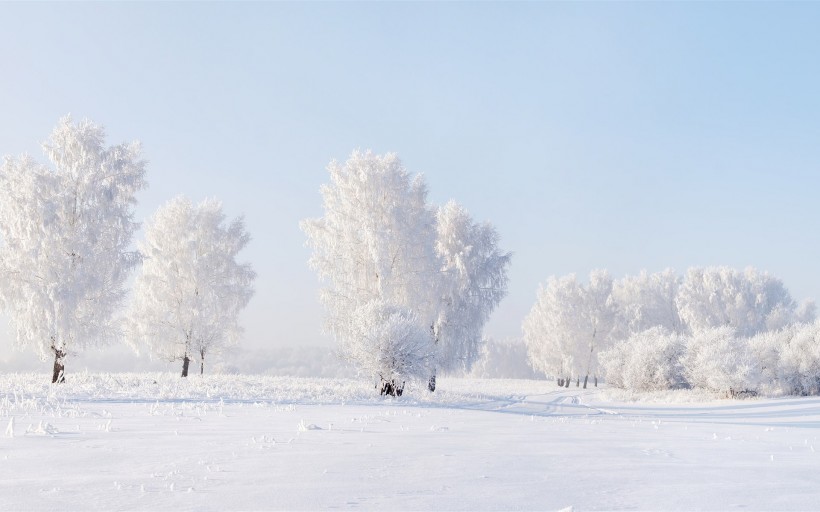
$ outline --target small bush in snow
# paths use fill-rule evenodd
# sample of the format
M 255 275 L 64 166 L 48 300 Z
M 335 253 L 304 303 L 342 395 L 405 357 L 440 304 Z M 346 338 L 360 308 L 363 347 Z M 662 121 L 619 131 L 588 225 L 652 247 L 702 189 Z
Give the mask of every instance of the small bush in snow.
M 754 360 L 754 355 L 748 339 L 736 337 L 735 332 L 731 327 L 719 327 L 698 332 L 687 339 L 686 348 L 681 361 L 684 375 L 690 386 L 733 396 L 741 394 L 755 393 L 760 383 L 760 367 Z
M 670 389 L 685 385 L 680 362 L 685 345 L 685 338 L 679 334 L 671 332 L 661 327 L 655 327 L 631 336 L 626 340 L 599 354 L 599 360 L 603 368 L 608 384 L 620 388 L 637 391 L 650 391 Z
M 367 303 L 355 311 L 349 322 L 349 328 L 341 339 L 341 352 L 346 359 L 356 363 L 361 373 L 379 376 L 383 385 L 388 385 L 383 390 L 383 394 L 395 394 L 402 389 L 405 380 L 429 376 L 435 355 L 434 348 L 430 341 L 430 332 L 422 328 L 415 313 L 380 301 L 376 300 Z
M 779 343 L 778 380 L 784 392 L 791 394 L 804 395 L 820 395 L 820 321 L 810 324 L 805 324 L 793 329 L 784 330 L 775 338 Z
M 789 385 L 783 382 L 781 374 L 781 356 L 782 348 L 788 344 L 799 326 L 790 326 L 777 331 L 766 331 L 753 336 L 748 340 L 750 349 L 759 368 L 761 384 L 760 391 L 767 395 L 781 395 L 790 393 Z

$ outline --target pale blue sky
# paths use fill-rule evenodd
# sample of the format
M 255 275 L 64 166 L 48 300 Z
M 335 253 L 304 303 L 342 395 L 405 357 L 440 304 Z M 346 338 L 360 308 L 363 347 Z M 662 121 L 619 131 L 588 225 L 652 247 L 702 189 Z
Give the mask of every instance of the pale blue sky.
M 411 172 L 424 172 L 434 201 L 459 200 L 478 219 L 491 221 L 501 234 L 503 247 L 514 252 L 509 294 L 491 320 L 487 333 L 495 337 L 517 336 L 539 284 L 549 276 L 606 267 L 614 276 L 698 265 L 757 266 L 782 278 L 796 298 L 820 297 L 818 170 L 820 159 L 820 4 L 814 3 L 655 3 L 0 3 L 0 154 L 40 153 L 38 147 L 62 114 L 91 118 L 107 127 L 110 143 L 140 139 L 148 160 L 150 188 L 139 197 L 141 218 L 178 193 L 222 198 L 229 215 L 244 213 L 254 240 L 244 255 L 258 270 L 257 293 L 245 316 L 247 347 L 323 342 L 317 278 L 305 265 L 309 254 L 297 221 L 321 213 L 319 186 L 327 180 L 325 167 L 332 158 L 343 160 L 355 148 L 397 152 Z

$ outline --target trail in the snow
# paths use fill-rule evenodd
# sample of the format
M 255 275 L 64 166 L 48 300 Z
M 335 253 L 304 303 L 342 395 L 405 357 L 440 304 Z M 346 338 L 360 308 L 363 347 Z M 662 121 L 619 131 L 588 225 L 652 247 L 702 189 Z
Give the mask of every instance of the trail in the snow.
M 628 420 L 637 420 L 717 424 L 747 424 L 767 427 L 781 425 L 793 427 L 820 428 L 820 398 L 790 398 L 730 400 L 716 400 L 707 404 L 677 404 L 604 402 L 598 389 L 582 389 L 562 388 L 541 394 L 520 396 L 501 396 L 473 402 L 468 401 L 456 406 L 466 409 L 538 417 L 584 417 L 607 416 Z

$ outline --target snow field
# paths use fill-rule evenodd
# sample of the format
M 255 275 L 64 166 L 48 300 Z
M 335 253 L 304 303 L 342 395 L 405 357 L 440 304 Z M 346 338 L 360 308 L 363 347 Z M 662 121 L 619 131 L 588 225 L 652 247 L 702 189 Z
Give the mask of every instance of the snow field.
M 379 399 L 370 385 L 359 381 L 226 376 L 182 379 L 165 374 L 70 375 L 66 386 L 47 385 L 48 375 L 0 375 L 0 453 L 0 510 L 245 510 L 249 509 L 482 510 L 636 509 L 647 510 L 814 510 L 820 502 L 816 471 L 820 464 L 820 399 L 718 400 L 672 404 L 626 401 L 613 391 L 562 389 L 547 381 L 440 379 L 440 392 L 431 395 L 415 388 L 399 399 Z

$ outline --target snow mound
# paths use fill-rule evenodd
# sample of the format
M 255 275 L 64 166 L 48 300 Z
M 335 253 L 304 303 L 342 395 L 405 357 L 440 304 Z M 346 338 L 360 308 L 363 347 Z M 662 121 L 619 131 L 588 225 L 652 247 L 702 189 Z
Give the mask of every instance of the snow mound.
M 302 419 L 298 425 L 297 430 L 300 432 L 304 432 L 312 430 L 323 430 L 322 428 L 314 424 L 308 424 L 303 420 Z
M 54 426 L 47 422 L 40 421 L 37 427 L 33 429 L 30 424 L 26 431 L 26 434 L 43 435 L 53 435 L 59 433 L 59 430 Z

